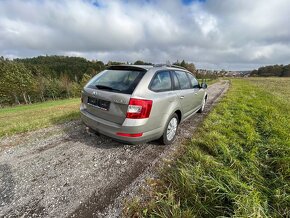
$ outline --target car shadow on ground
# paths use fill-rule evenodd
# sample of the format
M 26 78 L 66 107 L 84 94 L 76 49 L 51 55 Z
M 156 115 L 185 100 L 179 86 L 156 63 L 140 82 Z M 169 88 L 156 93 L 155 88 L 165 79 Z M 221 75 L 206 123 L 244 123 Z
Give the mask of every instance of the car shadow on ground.
M 109 137 L 99 133 L 87 132 L 86 127 L 79 118 L 78 120 L 73 121 L 63 125 L 61 125 L 61 129 L 65 134 L 65 138 L 64 140 L 68 141 L 81 143 L 95 148 L 108 149 L 121 148 L 128 149 L 126 148 L 134 149 L 138 149 L 146 145 L 162 146 L 158 140 L 140 144 L 128 144 L 117 141 Z

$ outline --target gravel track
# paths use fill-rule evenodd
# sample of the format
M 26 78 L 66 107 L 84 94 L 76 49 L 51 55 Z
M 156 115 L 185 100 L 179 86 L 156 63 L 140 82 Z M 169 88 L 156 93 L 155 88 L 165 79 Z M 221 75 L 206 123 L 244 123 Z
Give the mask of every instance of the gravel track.
M 65 124 L 4 138 L 0 142 L 0 217 L 118 217 L 122 207 L 122 203 L 126 197 L 134 195 L 143 184 L 146 177 L 152 175 L 152 171 L 158 162 L 172 151 L 174 151 L 181 142 L 191 137 L 194 131 L 219 98 L 227 89 L 230 84 L 226 81 L 221 81 L 208 87 L 208 100 L 204 114 L 196 114 L 182 124 L 179 129 L 176 142 L 169 146 L 162 146 L 155 142 L 137 145 L 127 145 L 116 142 L 105 136 L 90 136 L 85 131 L 84 125 L 79 121 L 69 122 Z

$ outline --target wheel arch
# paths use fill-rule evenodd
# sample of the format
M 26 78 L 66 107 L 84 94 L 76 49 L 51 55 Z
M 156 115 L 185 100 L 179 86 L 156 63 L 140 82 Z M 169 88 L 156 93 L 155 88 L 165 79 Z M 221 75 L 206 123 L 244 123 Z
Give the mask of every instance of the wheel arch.
M 182 118 L 182 114 L 180 110 L 178 109 L 172 114 L 176 113 L 178 117 L 178 123 L 180 123 Z

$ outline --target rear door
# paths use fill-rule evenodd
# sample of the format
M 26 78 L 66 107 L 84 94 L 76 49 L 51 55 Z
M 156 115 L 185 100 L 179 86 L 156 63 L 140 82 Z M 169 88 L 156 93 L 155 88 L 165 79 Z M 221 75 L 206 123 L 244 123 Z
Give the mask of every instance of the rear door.
M 162 122 L 163 118 L 167 118 L 170 113 L 172 113 L 171 109 L 172 104 L 175 104 L 178 99 L 176 94 L 174 90 L 173 89 L 171 77 L 171 72 L 168 70 L 162 70 L 157 72 L 156 72 L 151 81 L 149 87 L 150 90 L 154 92 L 154 95 L 152 95 L 152 99 L 154 99 L 154 102 L 151 114 L 150 116 L 152 117 L 151 122 L 155 124 L 151 126 L 162 126 Z
M 177 78 L 179 85 L 180 89 L 176 91 L 179 98 L 180 104 L 181 104 L 184 118 L 185 118 L 188 116 L 193 112 L 195 107 L 194 106 L 193 99 L 195 94 L 194 93 L 194 89 L 191 88 L 190 80 L 189 79 L 186 72 L 175 70 L 173 74 L 173 79 Z
M 86 105 L 86 111 L 99 118 L 118 124 L 122 124 L 125 120 L 128 106 L 131 95 L 138 84 L 142 78 L 145 72 L 130 69 L 126 70 L 120 70 L 107 70 L 94 77 L 85 87 L 83 93 L 83 100 Z

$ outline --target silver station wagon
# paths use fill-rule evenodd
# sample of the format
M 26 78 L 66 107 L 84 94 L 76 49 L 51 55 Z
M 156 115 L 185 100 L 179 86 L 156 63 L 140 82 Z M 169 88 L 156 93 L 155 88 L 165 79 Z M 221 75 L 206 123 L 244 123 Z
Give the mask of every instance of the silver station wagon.
M 146 142 L 158 139 L 164 144 L 171 144 L 174 140 L 176 136 L 178 125 L 186 119 L 197 112 L 203 112 L 207 97 L 206 89 L 207 87 L 206 83 L 199 84 L 195 77 L 188 71 L 183 68 L 175 66 L 150 66 L 128 65 L 115 65 L 110 67 L 93 77 L 84 88 L 82 94 L 82 103 L 80 108 L 82 120 L 89 131 L 103 134 L 125 143 L 133 144 Z

